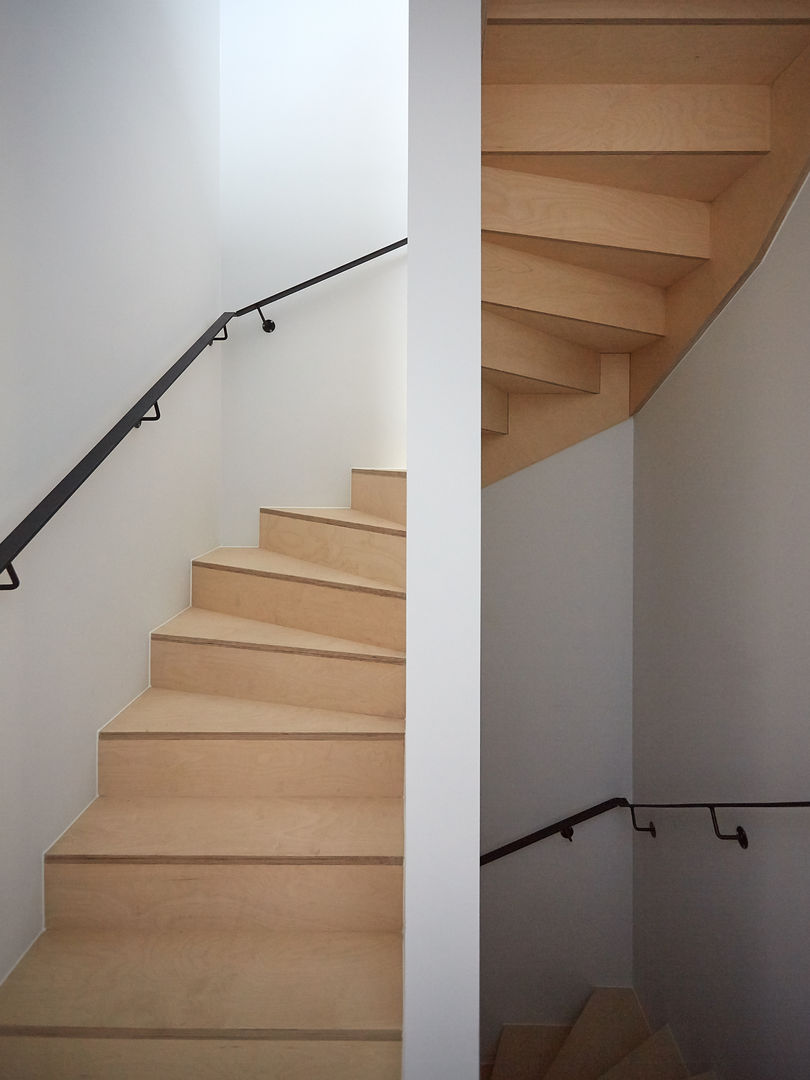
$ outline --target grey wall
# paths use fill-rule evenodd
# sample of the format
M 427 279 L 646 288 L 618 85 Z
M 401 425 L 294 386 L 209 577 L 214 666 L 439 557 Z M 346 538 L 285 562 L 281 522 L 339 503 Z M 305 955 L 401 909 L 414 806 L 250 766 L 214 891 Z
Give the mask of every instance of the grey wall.
M 483 493 L 482 756 L 482 850 L 494 847 L 551 821 L 614 795 L 631 794 L 632 578 L 632 420 L 486 488 Z M 488 1059 L 502 1022 L 570 1023 L 593 985 L 630 985 L 632 980 L 632 847 L 627 816 L 618 811 L 578 828 L 572 845 L 556 837 L 482 869 L 482 1059 Z
M 218 264 L 218 5 L 216 0 L 38 0 L 34 3 L 3 3 L 0 12 L 0 482 L 0 536 L 4 536 L 130 407 L 220 312 Z M 219 469 L 219 354 L 211 348 L 161 401 L 164 420 L 133 432 L 19 558 L 20 590 L 0 593 L 0 979 L 42 928 L 42 853 L 96 794 L 95 732 L 147 685 L 148 630 L 188 604 L 189 559 L 216 543 Z
M 810 188 L 804 188 L 764 263 L 636 419 L 635 586 L 635 793 L 643 801 L 810 799 L 810 345 Z M 707 814 L 659 813 L 659 840 L 635 839 L 636 978 L 653 1019 L 672 1022 L 693 1067 L 715 1063 L 723 1080 L 756 1080 L 807 1076 L 810 1047 L 807 1007 L 810 1000 L 810 812 L 732 812 L 723 814 L 725 828 L 744 823 L 752 844 L 747 852 L 713 838 Z

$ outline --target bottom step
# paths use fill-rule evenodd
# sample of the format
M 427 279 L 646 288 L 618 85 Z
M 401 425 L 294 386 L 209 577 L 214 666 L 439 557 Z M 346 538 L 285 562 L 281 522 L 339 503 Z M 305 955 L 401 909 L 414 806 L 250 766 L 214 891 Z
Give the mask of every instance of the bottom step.
M 323 1041 L 319 1042 L 251 1040 L 114 1039 L 0 1037 L 0 1076 L 5 1080 L 141 1080 L 149 1076 L 161 1080 L 337 1080 L 399 1080 L 401 1048 L 400 1042 Z

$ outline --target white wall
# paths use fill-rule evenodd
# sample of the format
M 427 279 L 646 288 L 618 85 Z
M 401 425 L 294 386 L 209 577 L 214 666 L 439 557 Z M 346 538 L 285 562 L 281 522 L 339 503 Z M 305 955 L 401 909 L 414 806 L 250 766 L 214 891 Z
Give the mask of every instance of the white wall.
M 218 315 L 217 188 L 218 5 L 215 0 L 72 0 L 37 0 L 36 4 L 4 3 L 0 31 L 0 212 L 2 219 L 0 410 L 0 536 L 4 536 Z M 216 542 L 219 423 L 219 359 L 212 348 L 163 399 L 164 420 L 134 431 L 16 562 L 23 583 L 18 591 L 0 593 L 0 978 L 41 929 L 42 853 L 95 795 L 95 732 L 147 684 L 147 631 L 188 603 L 188 559 Z
M 810 386 L 808 288 L 810 281 L 810 188 L 806 185 L 763 264 L 636 419 L 636 606 L 635 797 L 652 801 L 760 801 L 810 798 L 810 686 L 807 667 L 810 638 L 810 484 Z M 723 1080 L 806 1076 L 810 1052 L 807 1004 L 810 994 L 810 863 L 807 857 L 810 817 L 808 811 L 730 811 L 720 814 L 727 832 L 741 822 L 749 831 L 750 850 L 714 839 L 707 813 L 658 813 L 659 840 L 636 839 L 636 977 L 652 1017 L 672 1022 L 693 1067 L 715 1063 Z
M 482 850 L 488 850 L 605 799 L 631 795 L 633 421 L 628 421 L 484 489 L 482 504 Z M 571 1023 L 594 985 L 632 985 L 632 828 L 627 812 L 615 811 L 576 829 L 573 844 L 555 837 L 482 868 L 482 1060 L 490 1059 L 503 1022 Z
M 235 309 L 407 236 L 407 0 L 351 0 L 341 4 L 320 0 L 298 5 L 267 4 L 264 0 L 222 0 L 222 167 L 223 293 L 226 306 Z M 274 305 L 275 334 L 262 334 L 257 315 L 242 319 L 230 328 L 234 338 L 223 373 L 224 537 L 227 543 L 255 544 L 260 505 L 346 505 L 350 468 L 405 466 L 405 252 L 398 252 Z
M 468 0 L 412 0 L 410 7 L 410 146 L 408 354 L 408 645 L 406 771 L 406 839 L 404 1080 L 476 1080 L 478 1073 L 478 946 L 480 443 L 480 9 Z

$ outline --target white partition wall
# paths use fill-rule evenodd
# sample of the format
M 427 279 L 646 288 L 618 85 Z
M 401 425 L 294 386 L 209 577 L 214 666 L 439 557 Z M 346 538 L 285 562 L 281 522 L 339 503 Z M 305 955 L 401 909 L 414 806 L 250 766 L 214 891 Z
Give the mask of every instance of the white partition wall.
M 473 0 L 412 0 L 410 48 L 410 139 L 408 357 L 408 651 L 406 770 L 406 859 L 404 1080 L 475 1080 L 478 1074 L 478 993 L 480 429 L 480 8 Z

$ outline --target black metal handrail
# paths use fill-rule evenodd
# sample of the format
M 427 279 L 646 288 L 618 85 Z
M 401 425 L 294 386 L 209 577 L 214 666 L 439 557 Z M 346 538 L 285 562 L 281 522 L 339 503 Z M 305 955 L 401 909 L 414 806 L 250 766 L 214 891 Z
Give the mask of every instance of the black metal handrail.
M 737 841 L 741 848 L 748 849 L 749 841 L 745 829 L 738 824 L 733 833 L 720 833 L 716 809 L 741 808 L 810 808 L 810 801 L 750 802 L 643 803 L 634 803 L 623 797 L 616 797 L 602 802 L 483 854 L 479 860 L 482 866 L 554 835 L 558 834 L 569 841 L 573 841 L 573 830 L 575 826 L 617 808 L 626 808 L 630 810 L 633 828 L 637 831 L 648 833 L 654 839 L 658 833 L 652 820 L 645 826 L 639 825 L 636 815 L 637 809 L 704 809 L 709 811 L 715 836 L 719 839 Z
M 160 420 L 159 400 L 178 378 L 205 349 L 215 341 L 227 340 L 229 320 L 257 311 L 260 316 L 263 331 L 270 333 L 275 329 L 275 321 L 265 316 L 262 309 L 277 301 L 407 245 L 407 237 L 234 312 L 224 312 L 204 333 L 124 415 L 9 534 L 0 544 L 0 575 L 8 573 L 8 581 L 0 583 L 0 592 L 19 588 L 20 580 L 12 564 L 21 552 L 119 444 L 131 430 L 139 428 L 143 422 Z M 155 415 L 147 415 L 152 408 Z

